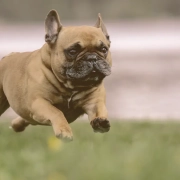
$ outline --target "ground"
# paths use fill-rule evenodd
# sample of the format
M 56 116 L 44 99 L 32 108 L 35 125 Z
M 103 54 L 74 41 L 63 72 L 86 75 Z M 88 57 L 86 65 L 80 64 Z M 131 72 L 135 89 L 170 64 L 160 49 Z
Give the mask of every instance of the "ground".
M 64 143 L 54 138 L 53 132 L 51 127 L 44 127 L 40 126 L 34 127 L 29 127 L 25 132 L 17 134 L 8 128 L 9 122 L 2 121 L 0 125 L 0 180 L 32 180 L 36 179 L 41 180 L 110 180 L 108 179 L 116 180 L 122 179 L 123 180 L 167 180 L 171 179 L 176 180 L 180 180 L 180 173 L 179 169 L 180 165 L 180 124 L 176 122 L 148 122 L 114 121 L 110 132 L 105 134 L 93 133 L 89 123 L 80 122 L 76 122 L 71 125 L 74 135 L 74 141 L 70 143 Z

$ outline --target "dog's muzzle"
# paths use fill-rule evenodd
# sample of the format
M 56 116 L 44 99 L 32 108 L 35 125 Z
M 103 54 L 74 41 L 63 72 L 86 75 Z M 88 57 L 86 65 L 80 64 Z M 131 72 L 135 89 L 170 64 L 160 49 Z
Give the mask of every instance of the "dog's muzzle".
M 68 68 L 66 72 L 66 74 L 69 79 L 80 80 L 86 80 L 91 79 L 89 80 L 94 80 L 96 81 L 101 79 L 101 80 L 106 76 L 110 75 L 111 73 L 111 69 L 109 65 L 105 60 L 101 59 L 99 59 L 96 55 L 92 54 L 88 54 L 90 55 L 84 56 L 86 57 L 82 59 L 77 61 L 73 66 Z

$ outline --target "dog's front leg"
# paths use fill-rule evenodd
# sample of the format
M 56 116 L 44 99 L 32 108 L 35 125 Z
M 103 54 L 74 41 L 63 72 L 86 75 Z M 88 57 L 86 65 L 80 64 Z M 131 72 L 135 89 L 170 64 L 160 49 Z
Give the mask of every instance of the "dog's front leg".
M 52 125 L 54 132 L 57 138 L 58 138 L 69 141 L 73 140 L 73 137 L 71 129 L 63 113 L 58 109 L 51 104 L 51 103 L 44 99 L 37 99 L 32 103 L 31 112 L 31 117 L 36 121 L 41 124 Z
M 99 101 L 101 102 L 98 102 L 94 104 L 87 104 L 89 105 L 85 106 L 85 110 L 88 116 L 88 118 L 92 127 L 94 131 L 94 132 L 98 132 L 102 133 L 107 132 L 110 130 L 110 124 L 108 120 L 107 119 L 107 110 L 104 102 L 103 101 Z

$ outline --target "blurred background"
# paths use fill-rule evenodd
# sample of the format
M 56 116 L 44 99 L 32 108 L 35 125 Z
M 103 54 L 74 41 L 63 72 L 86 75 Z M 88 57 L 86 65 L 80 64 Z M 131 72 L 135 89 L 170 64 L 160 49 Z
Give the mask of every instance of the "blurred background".
M 106 25 L 108 31 L 112 42 L 111 49 L 113 60 L 112 75 L 108 77 L 105 81 L 107 92 L 107 103 L 110 119 L 132 119 L 139 120 L 144 119 L 157 120 L 165 120 L 170 119 L 178 120 L 180 117 L 180 9 L 179 11 L 180 4 L 179 0 L 123 0 L 113 0 L 109 1 L 99 0 L 50 0 L 41 0 L 37 1 L 33 0 L 0 0 L 0 58 L 9 53 L 17 51 L 21 52 L 26 51 L 31 51 L 40 48 L 44 43 L 44 20 L 48 12 L 52 9 L 56 9 L 60 16 L 61 21 L 63 25 L 94 25 L 96 21 L 98 12 L 100 12 Z M 10 108 L 1 118 L 7 117 L 9 118 L 17 116 Z
M 74 137 L 74 141 L 68 144 L 56 139 L 51 127 L 37 126 L 38 127 L 30 126 L 24 133 L 15 133 L 9 128 L 10 122 L 4 119 L 13 119 L 16 115 L 11 108 L 0 117 L 0 180 L 32 180 L 36 179 L 43 180 L 116 180 L 120 179 L 127 180 L 167 180 L 171 179 L 176 180 L 180 179 L 179 169 L 180 165 L 180 124 L 170 120 L 180 120 L 180 0 L 58 0 L 0 0 L 0 59 L 5 55 L 11 52 L 15 52 L 32 51 L 41 48 L 44 43 L 44 20 L 48 12 L 52 9 L 56 9 L 60 16 L 61 21 L 64 26 L 73 25 L 94 25 L 97 19 L 97 13 L 101 13 L 112 42 L 111 47 L 113 62 L 112 75 L 105 79 L 105 84 L 107 91 L 107 104 L 110 120 L 122 120 L 112 122 L 110 131 L 104 134 L 94 133 L 87 120 L 73 123 L 71 125 Z

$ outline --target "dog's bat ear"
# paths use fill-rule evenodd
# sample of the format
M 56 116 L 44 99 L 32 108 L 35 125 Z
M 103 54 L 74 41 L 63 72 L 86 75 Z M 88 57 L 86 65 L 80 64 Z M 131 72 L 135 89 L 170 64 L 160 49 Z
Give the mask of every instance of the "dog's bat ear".
M 98 13 L 98 19 L 95 25 L 95 27 L 100 28 L 101 28 L 102 31 L 105 35 L 108 41 L 109 40 L 110 42 L 110 37 L 109 36 L 106 28 L 103 21 L 100 13 Z
M 56 10 L 51 10 L 48 14 L 45 20 L 45 29 L 46 33 L 45 37 L 45 41 L 50 44 L 54 44 L 57 39 L 59 33 L 62 27 L 61 22 L 60 24 L 60 19 L 58 13 L 57 14 Z

